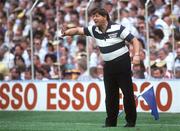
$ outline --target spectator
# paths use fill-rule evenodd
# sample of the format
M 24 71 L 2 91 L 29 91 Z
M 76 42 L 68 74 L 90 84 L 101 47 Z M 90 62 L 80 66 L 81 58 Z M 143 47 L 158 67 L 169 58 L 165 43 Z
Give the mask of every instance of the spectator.
M 77 69 L 73 69 L 72 72 L 72 80 L 77 80 L 80 74 L 80 71 Z
M 43 77 L 49 79 L 51 79 L 53 74 L 54 74 L 54 68 L 47 64 L 43 64 L 41 69 L 44 73 Z
M 62 72 L 62 79 L 64 79 L 65 75 L 65 71 L 69 69 L 68 68 L 67 56 L 64 55 L 60 57 L 60 68 Z
M 20 55 L 15 55 L 14 60 L 15 67 L 16 66 L 19 68 L 20 72 L 24 72 L 26 67 L 25 64 L 25 62 L 22 56 Z
M 75 50 L 77 45 L 75 44 L 77 43 L 75 39 L 73 39 L 73 36 L 67 36 L 66 39 L 65 43 L 64 41 L 64 46 L 68 49 L 69 53 L 69 56 L 75 56 L 76 50 Z
M 98 67 L 90 67 L 89 71 L 90 75 L 92 78 L 92 80 L 101 80 L 98 75 L 97 68 Z
M 155 68 L 160 68 L 158 69 L 162 70 L 162 76 L 164 79 L 168 79 L 172 78 L 172 71 L 170 72 L 167 68 L 167 63 L 164 61 L 157 61 L 159 62 L 155 62 Z
M 147 58 L 146 51 L 141 49 L 140 52 L 140 59 L 145 67 L 147 67 L 148 59 Z
M 65 22 L 70 22 L 70 12 L 73 11 L 73 2 L 66 2 L 64 5 L 65 16 L 64 19 L 65 17 Z
M 104 8 L 106 11 L 107 9 L 107 13 L 108 11 L 111 18 L 113 15 L 113 10 L 114 12 L 113 7 L 113 3 L 111 1 L 107 1 L 106 3 L 105 1 Z
M 130 20 L 134 27 L 135 26 L 137 25 L 137 21 L 138 7 L 136 5 L 134 5 L 130 7 L 129 18 Z
M 56 19 L 59 25 L 61 25 L 66 21 L 64 20 L 65 12 L 63 10 L 58 10 L 57 14 Z
M 80 71 L 80 75 L 77 80 L 80 81 L 88 81 L 93 79 L 91 78 L 93 77 L 89 76 L 87 69 L 87 62 L 86 58 L 82 58 L 78 60 L 78 68 Z
M 138 33 L 139 41 L 140 39 L 143 44 L 143 47 L 147 49 L 147 44 L 145 40 L 146 32 L 145 27 L 145 23 L 141 22 L 143 23 L 140 22 L 137 26 L 137 28 L 139 35 Z
M 35 80 L 48 80 L 48 78 L 46 78 L 45 79 L 43 70 L 38 68 L 38 69 L 35 70 Z
M 16 44 L 14 48 L 14 52 L 13 53 L 14 55 L 18 55 L 22 56 L 23 52 L 23 48 L 19 45 L 21 44 Z
M 53 69 L 54 73 L 52 74 L 51 79 L 58 79 L 56 80 L 61 79 L 62 79 L 62 72 L 60 67 L 60 63 L 57 63 L 57 62 L 53 64 Z
M 64 80 L 72 80 L 72 71 L 70 70 L 65 70 L 64 75 Z
M 31 67 L 28 67 L 25 69 L 24 76 L 23 80 L 31 80 L 32 78 L 32 76 Z
M 60 57 L 63 54 L 63 48 L 65 47 L 63 46 L 63 42 L 59 41 L 59 40 L 56 40 L 52 42 L 52 45 L 54 50 L 53 52 L 52 51 L 49 51 L 49 45 L 48 45 L 48 52 L 52 52 L 53 53 L 54 52 L 54 54 L 56 55 L 57 58 Z M 65 50 L 64 52 L 66 52 Z M 50 43 L 49 44 L 50 44 Z
M 176 49 L 176 56 L 174 62 L 174 68 L 179 67 L 180 67 L 180 47 Z
M 164 11 L 162 17 L 162 18 L 166 16 L 170 16 L 171 14 L 171 4 L 168 4 L 164 6 Z
M 81 52 L 86 52 L 86 42 L 84 37 L 79 37 L 77 41 L 77 49 L 78 47 L 76 54 L 80 53 Z
M 162 79 L 163 77 L 163 70 L 160 68 L 156 68 L 152 69 L 152 78 L 158 79 Z
M 175 70 L 175 78 L 180 79 L 180 67 L 176 67 Z
M 90 63 L 89 61 L 90 67 L 96 66 L 94 67 L 98 66 L 97 65 L 102 63 L 102 59 L 100 55 L 100 52 L 98 47 L 94 47 L 93 50 L 93 51 L 90 56 Z
M 23 80 L 21 78 L 21 74 L 20 69 L 16 66 L 14 66 L 14 67 L 10 69 L 10 80 Z
M 158 59 L 156 60 L 157 62 L 161 61 L 165 61 L 165 62 L 167 65 L 167 71 L 170 73 L 172 73 L 173 57 L 172 59 L 170 56 L 167 55 L 169 54 L 168 50 L 166 50 L 163 48 L 159 50 L 158 53 Z
M 153 2 L 152 0 L 154 7 L 155 5 L 155 10 L 154 14 L 161 18 L 162 18 L 163 14 L 165 11 L 165 0 L 154 0 Z
M 42 62 L 41 64 L 40 57 L 38 55 L 34 55 L 33 60 L 33 61 L 35 68 L 41 68 L 42 66 Z
M 72 26 L 80 26 L 79 18 L 79 14 L 76 10 L 72 10 L 70 13 L 70 23 L 74 25 Z
M 49 73 L 50 76 L 52 76 L 54 74 L 54 70 L 53 70 L 54 68 L 53 68 L 53 65 L 57 60 L 56 56 L 54 54 L 46 54 L 46 56 L 45 56 L 45 63 L 46 63 L 46 65 L 49 67 L 49 71 L 47 73 Z M 48 74 L 47 74 L 48 75 Z M 47 77 L 48 77 L 48 76 Z
M 180 1 L 178 0 L 174 0 L 172 1 L 174 6 L 173 5 L 173 10 L 172 14 L 175 14 L 173 15 L 178 16 L 180 11 L 180 7 L 179 9 L 180 5 Z
M 30 45 L 29 44 L 29 43 L 25 37 L 23 37 L 20 41 L 20 45 L 22 49 L 22 56 L 25 62 L 27 68 L 28 67 L 31 65 L 30 59 L 30 55 L 29 57 L 28 52 L 27 50 Z
M 38 36 L 35 36 L 34 41 L 35 53 L 37 56 L 38 54 L 41 62 L 42 63 L 44 63 L 44 59 L 46 54 L 46 52 L 42 47 L 42 38 Z
M 143 61 L 141 61 L 140 64 L 136 65 L 133 65 L 132 69 L 133 68 L 132 70 L 133 72 L 133 78 L 138 79 L 144 79 L 145 77 L 145 70 L 146 72 L 145 67 Z
M 13 20 L 9 18 L 7 21 L 5 28 L 6 27 L 7 28 L 5 32 L 4 39 L 4 43 L 10 48 L 14 47 L 15 46 L 13 42 L 13 36 L 14 38 L 13 29 L 14 21 Z
M 0 46 L 2 46 L 4 43 L 4 33 L 2 28 L 0 28 Z M 0 27 L 3 26 L 1 24 L 1 20 L 0 23 Z
M 0 47 L 0 62 L 1 60 L 3 64 L 4 63 L 9 69 L 13 67 L 14 65 L 14 55 L 10 52 L 8 47 L 4 45 Z
M 150 22 L 151 20 L 150 25 L 152 29 L 161 29 L 164 35 L 162 40 L 162 44 L 161 44 L 160 48 L 162 48 L 165 42 L 166 43 L 167 42 L 171 33 L 170 28 L 166 22 L 162 19 L 155 15 L 152 16 Z
M 120 23 L 129 29 L 131 33 L 135 36 L 138 36 L 138 31 L 137 30 L 131 22 L 129 18 L 129 11 L 127 9 L 123 9 L 123 7 L 120 11 L 120 17 L 121 15 L 120 19 Z
M 47 53 L 51 54 L 55 54 L 54 50 L 55 51 L 53 44 L 50 42 L 48 42 L 47 47 Z
M 98 78 L 101 80 L 103 80 L 103 66 L 100 64 L 97 65 L 97 70 Z
M 9 70 L 5 64 L 1 62 L 0 63 L 0 81 L 7 80 L 9 79 Z
M 164 44 L 162 40 L 164 36 L 163 31 L 160 29 L 154 29 L 153 32 L 155 43 L 155 47 L 157 51 L 164 46 Z

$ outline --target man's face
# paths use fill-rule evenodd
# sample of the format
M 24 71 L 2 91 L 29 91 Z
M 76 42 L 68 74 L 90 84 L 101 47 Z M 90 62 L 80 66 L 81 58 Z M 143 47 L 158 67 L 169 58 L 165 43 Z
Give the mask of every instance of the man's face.
M 25 80 L 31 80 L 31 72 L 29 71 L 25 71 L 24 78 L 25 76 Z
M 162 75 L 159 69 L 155 70 L 154 70 L 152 75 L 153 75 L 154 78 L 162 78 Z
M 92 16 L 94 21 L 97 27 L 98 25 L 98 27 L 104 25 L 105 21 L 106 21 L 106 17 L 100 15 L 100 14 L 97 13 Z
M 11 74 L 12 80 L 17 80 L 19 77 L 19 75 L 16 69 L 15 68 L 11 70 Z
M 178 78 L 180 78 L 180 71 L 176 71 L 175 73 L 175 77 Z
M 36 38 L 34 38 L 34 42 L 35 48 L 39 50 L 41 47 L 41 40 Z
M 180 57 L 180 49 L 179 47 L 176 51 L 177 55 L 177 57 Z
M 162 60 L 164 60 L 166 57 L 166 55 L 164 51 L 159 51 L 158 53 L 158 57 Z

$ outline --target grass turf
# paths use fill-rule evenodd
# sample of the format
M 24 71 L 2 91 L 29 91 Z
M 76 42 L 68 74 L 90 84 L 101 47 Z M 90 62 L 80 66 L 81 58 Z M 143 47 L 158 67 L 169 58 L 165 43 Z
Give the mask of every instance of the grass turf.
M 104 120 L 106 115 L 105 112 L 51 112 L 41 112 L 15 111 L 0 111 L 0 131 L 180 131 L 180 114 L 170 113 L 161 113 L 160 116 L 160 120 L 156 121 L 153 118 L 150 114 L 151 113 L 138 113 L 136 128 L 123 128 L 124 123 L 125 125 L 124 114 L 118 118 L 118 125 L 117 127 L 109 128 L 102 128 L 103 123 L 104 125 Z

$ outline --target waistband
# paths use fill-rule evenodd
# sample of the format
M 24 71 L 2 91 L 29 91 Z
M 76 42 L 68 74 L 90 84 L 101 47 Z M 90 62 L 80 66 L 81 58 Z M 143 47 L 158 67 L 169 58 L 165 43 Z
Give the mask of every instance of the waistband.
M 124 59 L 131 58 L 129 56 L 129 52 L 126 53 L 110 61 L 104 61 L 104 63 L 111 63 L 123 60 Z

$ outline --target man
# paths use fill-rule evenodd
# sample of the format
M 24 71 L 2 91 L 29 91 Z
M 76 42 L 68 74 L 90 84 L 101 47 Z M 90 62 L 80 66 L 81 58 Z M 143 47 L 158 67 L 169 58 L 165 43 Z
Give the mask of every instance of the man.
M 62 31 L 63 36 L 70 35 L 83 35 L 90 36 L 94 37 L 99 48 L 103 59 L 105 63 L 104 66 L 104 80 L 106 96 L 106 105 L 107 117 L 105 123 L 105 127 L 113 127 L 117 126 L 117 120 L 119 109 L 119 87 L 120 87 L 124 96 L 123 102 L 126 115 L 126 119 L 127 123 L 124 127 L 134 127 L 136 123 L 136 109 L 133 91 L 133 86 L 131 76 L 131 63 L 127 46 L 125 44 L 126 40 L 132 43 L 134 48 L 134 52 L 133 63 L 138 65 L 140 61 L 139 53 L 140 49 L 140 45 L 138 41 L 124 26 L 111 22 L 108 13 L 105 9 L 95 8 L 92 12 L 92 16 L 96 26 L 91 26 L 83 28 L 82 27 L 78 27 Z

